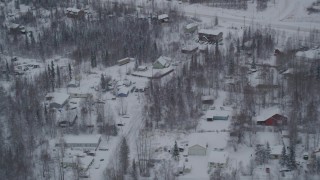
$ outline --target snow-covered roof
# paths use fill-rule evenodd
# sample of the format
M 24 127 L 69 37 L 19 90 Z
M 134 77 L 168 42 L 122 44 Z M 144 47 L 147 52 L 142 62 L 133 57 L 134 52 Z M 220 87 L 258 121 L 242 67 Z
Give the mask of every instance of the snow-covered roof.
M 194 44 L 192 45 L 187 45 L 183 47 L 182 46 L 182 50 L 191 51 L 198 49 L 198 46 Z
M 203 101 L 212 100 L 215 98 L 211 95 L 205 95 L 207 96 L 202 96 L 201 99 Z
M 163 19 L 169 18 L 170 17 L 166 14 L 160 14 L 162 15 L 158 15 L 158 20 L 162 20 Z
M 52 102 L 59 104 L 64 104 L 64 103 L 69 97 L 69 95 L 64 93 L 54 92 L 53 93 L 49 93 L 45 96 L 48 97 L 52 97 L 51 103 L 54 103 Z
M 147 69 L 147 66 L 141 65 L 137 67 L 139 68 L 137 69 L 141 69 L 142 70 Z
M 276 114 L 279 114 L 280 112 L 279 108 L 278 108 L 274 106 L 275 107 L 266 108 L 268 109 L 264 109 L 260 112 L 260 116 L 259 114 L 256 119 L 258 120 L 256 121 L 264 121 L 269 118 Z
M 81 88 L 69 88 L 68 91 L 68 93 L 75 94 L 91 94 L 89 92 Z
M 126 87 L 121 87 L 120 89 L 119 87 L 118 94 L 128 94 L 129 93 L 129 89 Z
M 206 114 L 206 118 L 213 118 L 215 116 L 226 117 L 230 115 L 231 111 L 225 110 L 220 108 L 216 108 L 213 110 L 208 110 Z
M 194 23 L 189 23 L 191 24 L 187 24 L 185 28 L 187 29 L 191 29 L 198 26 L 198 24 Z
M 162 65 L 165 66 L 167 66 L 169 60 L 170 62 L 171 58 L 165 56 L 161 56 L 155 61 L 158 62 Z
M 315 49 L 311 49 L 307 51 L 298 51 L 296 54 L 296 56 L 303 57 L 310 59 L 319 58 L 320 56 L 320 48 L 313 48 Z
M 204 134 L 198 133 L 194 133 L 190 135 L 189 138 L 189 147 L 191 147 L 195 145 L 199 145 L 205 148 L 206 148 L 208 143 L 206 138 L 205 137 L 204 139 L 202 135 Z
M 283 147 L 283 145 L 278 145 L 270 147 L 271 150 L 270 154 L 273 155 L 281 155 Z
M 215 29 L 201 29 L 197 32 L 199 33 L 204 34 L 214 35 L 217 35 L 222 32 L 222 31 Z
M 65 143 L 70 144 L 76 143 L 77 144 L 84 144 L 99 143 L 101 136 L 102 135 L 67 135 L 69 136 L 64 136 L 64 139 Z
M 293 74 L 294 70 L 293 68 L 289 68 L 281 74 L 286 75 Z
M 68 12 L 77 13 L 78 13 L 82 10 L 75 8 L 68 8 L 66 9 Z
M 219 163 L 226 163 L 228 158 L 228 153 L 224 151 L 211 151 L 209 157 L 208 162 Z

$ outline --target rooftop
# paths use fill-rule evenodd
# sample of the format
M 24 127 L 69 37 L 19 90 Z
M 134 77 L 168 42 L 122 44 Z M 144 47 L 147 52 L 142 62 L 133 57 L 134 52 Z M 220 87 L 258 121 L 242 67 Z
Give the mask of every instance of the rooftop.
M 76 135 L 78 136 L 74 135 L 70 135 L 62 137 L 64 138 L 65 143 L 69 144 L 72 143 L 86 144 L 95 143 L 99 143 L 99 141 L 101 137 L 101 135 Z
M 214 35 L 218 35 L 221 31 L 222 33 L 222 31 L 215 29 L 200 29 L 198 32 L 198 33 L 205 34 Z
M 64 93 L 54 92 L 53 93 L 49 93 L 45 96 L 48 97 L 52 97 L 51 103 L 52 102 L 54 102 L 58 104 L 63 104 L 69 97 L 69 95 Z
M 162 20 L 163 19 L 168 18 L 170 17 L 166 14 L 160 14 L 162 15 L 158 15 L 158 20 Z

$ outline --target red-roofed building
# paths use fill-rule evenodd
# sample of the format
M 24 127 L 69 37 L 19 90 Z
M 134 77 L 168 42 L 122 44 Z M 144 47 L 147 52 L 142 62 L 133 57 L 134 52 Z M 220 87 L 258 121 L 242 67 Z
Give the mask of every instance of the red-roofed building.
M 274 115 L 268 118 L 268 119 L 257 121 L 258 126 L 259 125 L 272 126 L 283 125 L 287 125 L 287 117 L 283 116 L 279 114 L 274 114 Z

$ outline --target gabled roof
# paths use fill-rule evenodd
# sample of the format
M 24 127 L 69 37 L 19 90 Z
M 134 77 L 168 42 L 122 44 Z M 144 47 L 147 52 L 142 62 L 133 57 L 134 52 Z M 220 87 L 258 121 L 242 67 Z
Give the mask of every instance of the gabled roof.
M 64 102 L 69 98 L 69 95 L 64 93 L 54 92 L 53 93 L 49 93 L 45 96 L 48 97 L 52 97 L 51 103 L 56 103 L 61 105 L 65 103 Z
M 169 18 L 170 17 L 166 14 L 160 14 L 162 15 L 158 15 L 158 20 L 162 20 L 163 19 Z
M 171 58 L 163 56 L 161 56 L 155 61 L 161 64 L 163 66 L 167 66 L 169 62 L 167 62 L 171 60 Z
M 84 144 L 99 143 L 99 141 L 101 137 L 101 135 L 67 135 L 69 136 L 65 136 L 64 139 L 65 143 L 69 144 L 73 143 L 78 144 Z
M 197 32 L 200 34 L 216 35 L 220 35 L 218 34 L 222 32 L 222 31 L 215 29 L 216 30 L 212 29 L 201 29 Z
M 191 23 L 187 25 L 186 26 L 185 28 L 187 29 L 190 29 L 198 26 L 199 25 L 195 23 Z

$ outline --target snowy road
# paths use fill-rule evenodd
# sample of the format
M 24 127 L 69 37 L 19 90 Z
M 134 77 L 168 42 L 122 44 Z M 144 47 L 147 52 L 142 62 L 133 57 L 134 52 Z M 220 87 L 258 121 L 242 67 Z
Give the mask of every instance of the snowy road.
M 192 12 L 184 11 L 185 15 L 190 16 L 202 17 L 206 18 L 210 18 L 214 19 L 217 16 L 219 20 L 232 22 L 233 23 L 242 25 L 247 21 L 246 23 L 249 24 L 248 23 L 256 25 L 256 24 L 264 26 L 268 26 L 281 30 L 299 31 L 298 30 L 305 32 L 309 32 L 314 29 L 320 28 L 312 25 L 311 25 L 308 27 L 299 26 L 299 24 L 293 25 L 294 24 L 276 23 L 269 23 L 265 21 L 261 20 L 250 20 L 246 19 L 245 21 L 245 16 L 241 17 L 242 18 L 227 16 L 219 15 L 215 15 L 209 12 L 204 12 L 206 11 L 200 12 Z

